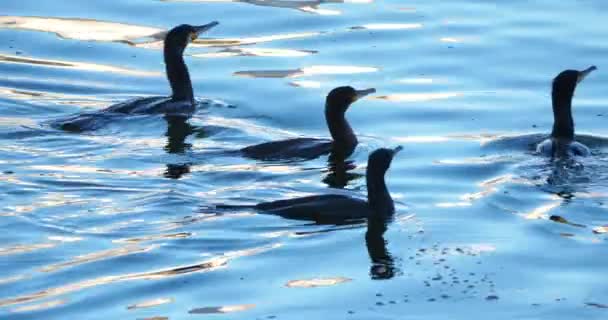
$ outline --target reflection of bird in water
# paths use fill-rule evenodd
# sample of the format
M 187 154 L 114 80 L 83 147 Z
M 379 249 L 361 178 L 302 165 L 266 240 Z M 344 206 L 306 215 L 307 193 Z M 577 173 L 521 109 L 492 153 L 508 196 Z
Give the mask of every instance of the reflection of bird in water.
M 553 157 L 580 156 L 586 156 L 590 154 L 588 147 L 574 140 L 574 124 L 572 114 L 572 100 L 574 92 L 578 83 L 584 79 L 588 74 L 597 69 L 594 65 L 582 71 L 569 70 L 564 71 L 554 78 L 552 88 L 552 105 L 554 117 L 554 122 L 551 137 L 540 143 L 537 147 L 537 152 Z
M 348 172 L 356 168 L 356 166 L 353 161 L 346 161 L 342 159 L 331 159 L 331 156 L 328 162 L 328 171 L 327 175 L 323 178 L 323 182 L 330 187 L 340 189 L 344 188 L 351 181 L 359 178 L 363 176 L 362 174 Z
M 268 160 L 309 159 L 313 159 L 325 154 L 332 153 L 332 155 L 345 159 L 352 154 L 358 143 L 356 136 L 345 117 L 346 112 L 352 103 L 365 96 L 375 92 L 376 89 L 356 90 L 351 87 L 339 87 L 334 89 L 327 95 L 325 107 L 325 115 L 327 124 L 333 140 L 310 138 L 298 138 L 264 143 L 243 148 L 241 152 L 244 156 L 255 159 Z
M 385 182 L 385 174 L 389 168 L 394 155 L 401 150 L 401 146 L 394 149 L 378 149 L 371 153 L 368 159 L 366 174 L 368 197 L 368 201 L 344 195 L 332 194 L 317 195 L 267 202 L 263 202 L 256 205 L 216 205 L 217 209 L 251 208 L 258 210 L 262 213 L 277 215 L 289 219 L 314 221 L 320 224 L 340 224 L 355 223 L 370 217 L 377 216 L 383 218 L 392 216 L 394 212 L 394 204 Z
M 585 166 L 575 158 L 559 158 L 554 160 L 547 164 L 550 172 L 546 180 L 546 184 L 542 186 L 545 191 L 554 194 L 563 199 L 564 204 L 570 203 L 574 197 L 575 193 L 583 191 L 591 180 L 591 176 L 588 174 L 594 170 L 585 170 Z
M 185 142 L 187 137 L 194 132 L 194 127 L 188 122 L 186 118 L 180 117 L 169 116 L 165 117 L 168 126 L 166 134 L 167 138 L 167 144 L 164 149 L 169 153 L 184 153 L 186 149 L 190 149 L 191 144 Z
M 182 164 L 168 164 L 166 165 L 166 169 L 163 175 L 167 178 L 174 179 L 179 179 L 185 174 L 190 173 L 190 165 L 189 163 L 186 163 Z
M 163 114 L 173 116 L 189 117 L 194 113 L 196 105 L 189 73 L 183 58 L 183 53 L 187 45 L 202 33 L 216 26 L 219 22 L 213 22 L 200 26 L 180 25 L 169 31 L 164 42 L 164 57 L 166 72 L 173 94 L 169 97 L 161 96 L 140 98 L 116 104 L 97 112 L 78 115 L 53 122 L 52 126 L 63 130 L 77 132 L 97 129 L 117 118 L 125 115 L 148 114 Z
M 387 243 L 383 236 L 387 229 L 387 225 L 390 221 L 390 217 L 383 217 L 379 215 L 375 215 L 367 219 L 367 231 L 365 237 L 366 241 L 366 245 L 372 264 L 370 268 L 370 276 L 374 279 L 389 279 L 395 276 L 399 271 L 394 264 L 394 260 L 387 248 Z
M 165 118 L 167 122 L 167 130 L 166 134 L 167 138 L 167 144 L 164 148 L 167 153 L 178 154 L 182 154 L 191 147 L 191 144 L 185 142 L 187 137 L 194 132 L 194 127 L 184 117 L 166 116 Z M 174 179 L 178 179 L 190 172 L 190 164 L 185 163 L 183 164 L 167 164 L 167 168 L 164 174 L 165 177 Z

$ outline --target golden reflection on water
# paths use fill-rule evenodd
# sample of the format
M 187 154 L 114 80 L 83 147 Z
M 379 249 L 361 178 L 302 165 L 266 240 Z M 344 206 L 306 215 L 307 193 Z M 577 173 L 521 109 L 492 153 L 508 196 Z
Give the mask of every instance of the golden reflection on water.
M 40 101 L 44 101 L 45 103 L 49 103 L 67 105 L 72 105 L 96 107 L 102 107 L 107 105 L 108 101 L 98 101 L 93 98 L 87 96 L 68 94 L 47 92 L 26 90 L 4 87 L 0 87 L 0 96 L 2 96 L 10 99 L 27 101 L 31 102 Z
M 467 201 L 461 201 L 459 202 L 440 202 L 435 204 L 436 207 L 443 208 L 448 208 L 463 207 L 467 207 L 472 205 L 472 203 Z
M 136 40 L 144 38 L 158 38 L 163 29 L 113 22 L 107 22 L 90 19 L 70 18 L 66 18 L 15 16 L 0 16 L 0 28 L 4 28 L 35 31 L 54 33 L 62 38 L 86 41 L 97 41 L 122 42 L 134 44 Z
M 51 308 L 62 305 L 68 302 L 68 300 L 64 299 L 60 299 L 56 300 L 53 300 L 45 302 L 39 304 L 29 305 L 19 307 L 9 310 L 14 313 L 25 312 L 38 311 Z
M 174 301 L 172 298 L 158 298 L 151 300 L 145 301 L 131 305 L 130 305 L 126 308 L 129 310 L 133 310 L 138 309 L 155 307 L 161 305 L 171 303 Z
M 187 312 L 190 314 L 218 314 L 245 311 L 250 309 L 255 308 L 255 304 L 245 304 L 241 305 L 233 305 L 214 307 L 205 307 L 192 309 Z
M 257 44 L 269 42 L 283 40 L 291 40 L 296 39 L 307 38 L 317 36 L 322 34 L 322 32 L 302 32 L 300 33 L 296 33 L 280 34 L 264 36 L 255 37 L 233 38 L 204 39 L 200 38 L 191 43 L 191 46 L 198 47 L 226 47 Z
M 4 213 L 0 214 L 0 216 L 19 216 L 38 209 L 70 205 L 77 204 L 85 204 L 89 202 L 89 200 L 79 199 L 76 196 L 59 193 L 46 193 L 48 194 L 43 194 L 40 198 L 30 203 L 31 204 L 4 208 L 4 210 L 9 211 L 8 213 Z M 68 242 L 61 238 L 57 238 L 57 241 L 64 242 Z M 74 241 L 79 241 L 77 240 L 71 240 Z
M 84 238 L 80 237 L 76 237 L 58 236 L 49 236 L 48 239 L 53 241 L 64 242 L 76 242 L 84 240 Z
M 479 185 L 483 190 L 475 193 L 469 193 L 462 196 L 460 200 L 471 202 L 473 202 L 496 193 L 499 189 L 499 185 L 515 181 L 515 177 L 510 174 L 505 174 L 507 175 L 497 177 L 492 179 L 481 182 Z
M 204 213 L 199 215 L 193 216 L 189 216 L 181 220 L 177 221 L 168 222 L 164 222 L 157 228 L 161 231 L 169 231 L 181 228 L 185 226 L 190 225 L 201 222 L 207 222 L 216 220 L 220 219 L 235 218 L 255 215 L 252 213 L 248 213 L 240 212 L 228 215 L 221 215 L 209 213 Z
M 504 155 L 500 155 L 498 156 L 492 156 L 477 158 L 453 159 L 448 159 L 438 160 L 434 161 L 435 164 L 446 165 L 484 165 L 501 163 L 506 162 L 512 162 L 511 157 Z
M 0 117 L 0 126 L 33 126 L 37 124 L 38 123 L 34 119 L 30 119 L 21 117 Z M 0 160 L 0 164 L 5 163 L 4 161 Z M 1 180 L 5 179 L 2 177 L 0 177 L 0 181 Z M 0 90 L 2 90 L 1 87 Z
M 372 0 L 365 0 L 361 2 L 356 0 L 352 1 L 336 0 L 160 0 L 167 2 L 234 2 L 251 4 L 253 5 L 267 7 L 282 8 L 298 10 L 305 12 L 313 13 L 321 15 L 338 15 L 342 12 L 335 10 L 317 8 L 318 6 L 327 3 L 341 3 L 345 2 L 360 3 L 368 3 Z
M 100 21 L 91 19 L 17 16 L 0 16 L 0 28 L 4 28 L 54 33 L 61 38 L 85 41 L 117 42 L 143 48 L 160 50 L 163 46 L 163 41 L 167 31 L 163 29 L 113 22 Z M 302 32 L 298 33 L 281 34 L 255 37 L 233 38 L 199 38 L 191 43 L 190 47 L 228 47 L 264 43 L 273 41 L 306 38 L 322 34 L 322 32 Z M 68 67 L 91 71 L 114 72 L 142 76 L 157 76 L 159 73 L 125 69 L 117 67 L 75 62 L 58 61 L 29 58 L 22 58 L 22 63 L 38 64 L 59 67 Z M 333 14 L 332 10 L 318 9 L 311 5 L 316 1 L 302 1 L 306 4 L 300 10 L 322 14 Z M 262 52 L 253 50 L 253 55 L 274 56 L 293 56 L 291 51 L 270 51 Z M 291 6 L 295 5 L 290 1 L 272 0 Z M 269 0 L 259 2 L 267 4 Z M 8 55 L 9 59 L 18 60 Z M 301 52 L 296 54 L 305 54 Z
M 258 78 L 291 78 L 308 76 L 319 75 L 355 74 L 376 72 L 380 69 L 373 67 L 347 66 L 325 65 L 318 65 L 314 66 L 306 67 L 296 69 L 286 70 L 265 70 L 239 71 L 232 74 L 235 76 Z
M 494 245 L 490 244 L 481 243 L 479 244 L 472 244 L 470 247 L 470 253 L 474 254 L 478 254 L 492 252 L 496 251 L 497 249 Z
M 462 207 L 471 206 L 476 201 L 494 194 L 499 191 L 499 186 L 508 183 L 515 183 L 528 185 L 532 183 L 522 178 L 519 178 L 511 174 L 506 174 L 501 176 L 500 176 L 483 181 L 477 185 L 483 189 L 477 192 L 464 194 L 460 198 L 458 202 L 447 202 L 437 203 L 436 206 L 445 208 L 454 207 Z M 472 163 L 478 163 L 482 164 L 489 163 L 497 163 L 491 159 L 478 159 L 479 161 L 472 159 Z M 449 163 L 449 161 L 439 161 L 442 163 Z M 467 164 L 466 160 L 463 164 Z M 455 163 L 459 164 L 462 162 L 457 162 Z
M 293 81 L 289 82 L 290 85 L 295 87 L 310 88 L 320 88 L 321 86 L 321 82 L 316 81 L 304 80 L 295 80 L 297 81 Z
M 463 96 L 463 93 L 455 92 L 445 92 L 441 93 L 401 93 L 377 96 L 373 98 L 383 100 L 394 102 L 421 102 L 435 100 L 440 100 L 453 98 Z
M 256 255 L 281 246 L 279 243 L 269 245 L 241 250 L 232 251 L 205 261 L 191 265 L 173 267 L 156 271 L 110 276 L 104 276 L 89 280 L 86 280 L 57 287 L 45 289 L 41 291 L 12 298 L 0 300 L 0 307 L 30 302 L 37 300 L 66 294 L 81 290 L 98 286 L 121 282 L 137 280 L 158 280 L 170 277 L 198 272 L 208 272 L 227 267 L 229 261 L 236 258 L 247 256 Z
M 38 65 L 47 67 L 66 68 L 86 71 L 115 73 L 133 76 L 152 77 L 164 75 L 159 72 L 155 72 L 136 70 L 107 65 L 70 61 L 45 59 L 30 57 L 19 56 L 0 54 L 0 63 Z
M 317 278 L 302 280 L 292 280 L 287 283 L 285 287 L 294 288 L 312 288 L 319 287 L 332 286 L 352 281 L 352 279 L 343 277 L 335 277 L 333 278 Z
M 448 37 L 444 37 L 439 39 L 441 42 L 450 43 L 458 43 L 462 42 L 462 40 L 457 38 Z
M 418 23 L 374 23 L 370 24 L 366 24 L 364 25 L 351 27 L 351 29 L 358 30 L 358 29 L 371 30 L 402 30 L 415 29 L 419 29 L 423 27 L 423 25 Z
M 166 234 L 154 235 L 150 235 L 141 237 L 133 238 L 128 238 L 112 240 L 112 242 L 117 243 L 138 243 L 152 241 L 170 239 L 168 240 L 179 239 L 189 238 L 195 234 L 188 232 L 182 232 L 180 233 Z
M 398 79 L 397 82 L 405 84 L 432 84 L 437 82 L 437 81 L 431 78 L 401 78 L 403 79 Z
M 520 215 L 526 219 L 534 220 L 532 219 L 548 219 L 549 217 L 548 212 L 560 206 L 562 202 L 561 199 L 560 201 L 556 201 L 545 205 L 540 206 L 527 213 L 523 213 Z
M 397 142 L 402 143 L 427 143 L 446 142 L 452 140 L 450 137 L 442 136 L 407 136 L 403 137 L 393 137 L 392 139 Z
M 288 237 L 291 238 L 300 238 L 311 237 L 316 235 L 320 235 L 336 231 L 356 229 L 361 228 L 366 223 L 362 222 L 364 223 L 348 225 L 331 227 L 312 231 L 283 231 L 267 232 L 260 234 L 261 237 L 270 238 Z
M 15 275 L 17 276 L 12 276 L 5 278 L 0 278 L 0 285 L 2 285 L 15 282 L 26 279 L 31 278 L 31 276 L 29 275 Z
M 46 242 L 48 243 L 26 244 L 18 244 L 7 247 L 0 247 L 0 256 L 20 254 L 28 252 L 40 250 L 44 249 L 48 249 L 56 247 L 58 243 L 56 242 Z
M 280 174 L 287 174 L 299 172 L 301 171 L 301 168 L 294 167 L 287 165 L 280 165 L 276 164 L 268 165 L 255 163 L 257 164 L 240 164 L 228 165 L 220 166 L 212 164 L 204 165 L 197 165 L 192 167 L 191 172 L 228 172 L 232 173 L 241 172 L 249 172 L 253 171 L 258 172 Z
M 255 37 L 231 38 L 199 38 L 193 41 L 189 46 L 190 47 L 198 48 L 213 47 L 232 47 L 249 45 L 253 45 L 261 43 L 266 43 L 276 41 L 298 39 L 311 37 L 320 35 L 324 32 L 302 32 L 300 33 L 296 33 L 280 34 Z M 160 39 L 155 41 L 141 42 L 133 45 L 143 48 L 160 50 L 163 46 L 163 35 Z
M 203 272 L 212 271 L 225 266 L 228 262 L 228 258 L 215 258 L 198 264 L 188 266 L 176 267 L 159 271 L 138 273 L 114 276 L 106 276 L 52 288 L 30 294 L 23 295 L 15 298 L 0 300 L 0 307 L 23 303 L 65 294 L 97 286 L 120 282 L 135 280 L 154 280 L 184 274 L 195 272 Z
M 311 50 L 300 50 L 286 49 L 264 48 L 227 48 L 220 51 L 208 53 L 192 54 L 193 57 L 200 57 L 209 58 L 224 57 L 245 56 L 268 57 L 301 57 L 306 56 L 317 53 L 317 51 Z
M 124 247 L 95 252 L 75 257 L 75 258 L 69 261 L 52 265 L 46 266 L 40 269 L 41 272 L 54 272 L 61 269 L 65 268 L 98 261 L 113 258 L 134 254 L 139 253 L 143 253 L 148 252 L 159 247 L 157 246 L 140 247 L 136 246 L 128 246 Z
M 483 134 L 479 135 L 465 134 L 455 134 L 457 135 L 439 136 L 414 136 L 394 137 L 391 138 L 396 142 L 403 143 L 432 143 L 454 141 L 475 141 L 484 144 L 487 140 L 491 140 L 497 137 L 496 135 Z
M 251 256 L 263 253 L 283 246 L 282 243 L 275 243 L 269 245 L 247 249 L 231 251 L 224 254 L 225 257 L 229 257 L 230 259 L 234 258 L 247 256 Z

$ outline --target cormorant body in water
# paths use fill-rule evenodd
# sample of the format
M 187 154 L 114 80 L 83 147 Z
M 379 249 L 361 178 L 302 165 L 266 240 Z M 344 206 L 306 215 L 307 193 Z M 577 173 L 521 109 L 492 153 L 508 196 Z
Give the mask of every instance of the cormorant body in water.
M 333 194 L 319 195 L 260 203 L 252 206 L 217 205 L 216 209 L 252 208 L 264 213 L 277 215 L 289 219 L 314 221 L 320 224 L 337 224 L 354 223 L 370 217 L 391 217 L 394 212 L 394 204 L 385 183 L 385 174 L 388 169 L 395 154 L 401 150 L 400 146 L 394 149 L 381 148 L 376 150 L 369 155 L 366 177 L 368 196 L 368 201 L 344 195 Z
M 53 122 L 52 126 L 63 130 L 77 132 L 97 129 L 118 117 L 126 115 L 155 114 L 162 114 L 173 117 L 178 116 L 188 118 L 194 113 L 196 106 L 191 81 L 188 70 L 183 58 L 183 53 L 188 43 L 194 40 L 202 33 L 219 24 L 215 21 L 201 26 L 180 25 L 170 30 L 166 36 L 164 43 L 164 59 L 167 77 L 173 93 L 170 97 L 160 96 L 140 98 L 116 104 L 97 112 L 82 114 Z
M 574 124 L 572 114 L 572 100 L 574 92 L 578 83 L 584 79 L 588 74 L 597 69 L 594 65 L 582 71 L 574 70 L 566 70 L 562 72 L 554 78 L 552 86 L 552 104 L 554 119 L 553 129 L 550 137 L 539 144 L 536 149 L 538 153 L 553 157 L 586 156 L 590 154 L 588 147 L 581 143 L 574 140 Z
M 344 159 L 351 155 L 355 149 L 358 143 L 356 136 L 346 119 L 345 114 L 351 104 L 361 98 L 375 92 L 373 88 L 362 90 L 356 90 L 349 86 L 334 88 L 327 96 L 325 106 L 325 114 L 326 120 L 332 139 L 300 138 L 269 142 L 246 147 L 240 150 L 243 155 L 250 158 L 265 160 L 313 159 L 325 154 L 331 153 L 333 156 Z

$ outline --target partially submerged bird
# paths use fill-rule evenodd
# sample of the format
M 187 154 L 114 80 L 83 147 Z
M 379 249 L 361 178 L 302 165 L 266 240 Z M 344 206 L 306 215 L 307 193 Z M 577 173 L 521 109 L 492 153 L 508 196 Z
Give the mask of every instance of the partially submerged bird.
M 65 119 L 54 121 L 52 126 L 63 130 L 77 132 L 93 130 L 103 126 L 117 117 L 128 115 L 153 114 L 163 114 L 169 116 L 189 117 L 194 113 L 196 106 L 189 72 L 183 58 L 183 53 L 188 44 L 195 39 L 202 33 L 220 24 L 216 21 L 200 26 L 193 26 L 185 24 L 175 27 L 168 32 L 164 41 L 164 60 L 166 68 L 166 74 L 172 90 L 171 97 L 159 96 L 139 98 L 116 104 L 97 112 L 76 115 Z
M 555 157 L 580 156 L 586 156 L 590 154 L 588 147 L 574 140 L 574 123 L 572 115 L 572 100 L 577 84 L 593 71 L 597 69 L 595 65 L 581 71 L 575 70 L 566 70 L 562 72 L 554 78 L 552 88 L 552 103 L 554 119 L 553 129 L 550 137 L 537 145 L 537 152 L 549 156 Z
M 369 155 L 366 175 L 368 201 L 344 195 L 333 194 L 317 195 L 260 203 L 252 206 L 228 205 L 216 205 L 217 209 L 252 208 L 266 214 L 273 214 L 289 219 L 314 221 L 320 224 L 335 224 L 354 223 L 372 217 L 388 218 L 394 214 L 394 204 L 385 182 L 385 174 L 389 168 L 394 155 L 401 150 L 402 146 L 392 149 L 382 148 L 376 150 Z
M 361 98 L 375 92 L 373 88 L 362 90 L 356 90 L 349 86 L 344 86 L 333 89 L 327 96 L 325 106 L 325 117 L 332 139 L 302 138 L 297 138 L 285 140 L 268 142 L 256 145 L 246 147 L 240 150 L 243 155 L 250 158 L 265 160 L 311 159 L 317 158 L 322 155 L 331 153 L 334 157 L 345 158 L 351 155 L 355 149 L 358 143 L 356 136 L 345 117 L 345 114 L 351 104 Z

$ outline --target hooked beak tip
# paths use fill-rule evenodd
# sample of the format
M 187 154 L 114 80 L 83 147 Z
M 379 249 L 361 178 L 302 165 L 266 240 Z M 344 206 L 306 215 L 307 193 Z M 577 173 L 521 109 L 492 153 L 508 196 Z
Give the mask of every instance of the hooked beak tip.
M 393 155 L 397 154 L 398 153 L 403 150 L 403 147 L 400 145 L 396 147 L 393 150 Z
M 582 80 L 592 72 L 598 69 L 597 68 L 596 66 L 592 66 L 584 70 L 579 72 L 579 78 Z
M 579 83 L 584 79 L 592 72 L 598 69 L 598 68 L 594 65 L 586 69 L 579 72 L 579 77 L 578 75 L 577 83 Z
M 219 25 L 219 22 L 217 21 L 213 21 L 207 24 L 195 27 L 195 28 L 197 35 L 201 35 L 200 34 L 209 30 L 218 25 Z
M 372 94 L 376 92 L 376 89 L 374 88 L 368 88 L 370 89 L 358 90 L 356 92 L 356 98 L 357 100 L 362 98 L 370 94 Z

